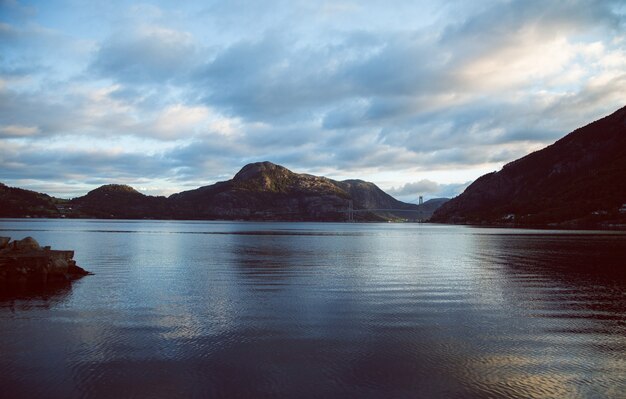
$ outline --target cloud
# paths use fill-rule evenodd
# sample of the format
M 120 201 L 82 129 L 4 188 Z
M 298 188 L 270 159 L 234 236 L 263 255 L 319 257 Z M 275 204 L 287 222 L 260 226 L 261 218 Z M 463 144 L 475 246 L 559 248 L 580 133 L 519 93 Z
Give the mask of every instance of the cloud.
M 118 33 L 109 38 L 101 44 L 90 67 L 93 71 L 101 76 L 113 79 L 120 82 L 141 83 L 158 83 L 162 84 L 170 80 L 178 78 L 187 71 L 189 63 L 193 61 L 195 50 L 192 36 L 188 33 L 156 26 L 143 26 L 126 32 Z
M 598 43 L 577 43 L 570 37 L 576 29 L 615 29 L 618 20 L 607 3 L 590 13 L 585 13 L 570 5 L 543 7 L 537 2 L 512 2 L 490 8 L 441 33 L 382 31 L 376 35 L 360 32 L 342 32 L 330 43 L 313 46 L 289 45 L 281 36 L 267 35 L 256 41 L 245 40 L 224 48 L 195 76 L 207 104 L 247 120 L 279 125 L 296 121 L 307 123 L 319 121 L 322 129 L 338 130 L 350 135 L 358 127 L 378 127 L 390 146 L 394 137 L 405 137 L 416 147 L 418 143 L 434 150 L 476 142 L 484 144 L 511 140 L 547 142 L 577 126 L 542 126 L 541 120 L 524 125 L 528 112 L 518 112 L 523 108 L 541 115 L 541 92 L 531 90 L 539 81 L 548 86 L 557 84 L 557 76 L 589 76 L 598 71 L 588 68 L 582 72 L 581 65 L 595 63 L 610 55 L 593 52 Z M 555 94 L 564 97 L 577 90 L 576 79 L 571 78 L 554 89 Z M 623 50 L 606 51 L 617 60 Z M 504 90 L 511 91 L 512 96 L 498 97 Z M 445 140 L 432 136 L 432 131 L 438 131 Z M 497 115 L 513 115 L 510 120 Z M 407 145 L 401 140 L 396 146 Z M 518 109 L 516 117 L 511 109 Z
M 251 121 L 278 121 L 282 119 L 295 120 L 299 112 L 306 108 L 308 114 L 322 103 L 337 96 L 343 90 L 341 84 L 337 84 L 328 78 L 332 73 L 328 64 L 331 60 L 328 56 L 318 53 L 325 51 L 318 49 L 292 49 L 283 37 L 273 34 L 255 42 L 247 41 L 236 43 L 220 52 L 194 75 L 200 91 L 199 96 L 212 106 L 219 107 L 238 116 Z
M 27 145 L 2 142 L 4 150 L 0 163 L 2 167 L 1 179 L 6 180 L 18 179 L 55 180 L 63 179 L 74 180 L 88 180 L 96 176 L 106 178 L 114 181 L 119 178 L 160 177 L 171 175 L 170 169 L 174 163 L 159 154 L 145 154 L 110 150 L 106 151 L 86 148 L 75 149 L 47 148 L 43 146 L 32 147 Z
M 0 0 L 0 9 L 5 17 L 20 18 L 27 17 L 31 17 L 36 13 L 36 9 L 31 6 L 25 6 L 21 4 L 16 0 Z
M 26 137 L 36 135 L 40 130 L 35 126 L 11 125 L 6 125 L 4 126 L 0 126 L 0 137 Z
M 407 201 L 415 201 L 419 196 L 423 196 L 427 199 L 434 198 L 451 198 L 457 196 L 467 188 L 471 182 L 460 183 L 456 184 L 441 184 L 427 179 L 423 179 L 417 182 L 407 183 L 402 186 L 388 190 L 389 194 L 396 197 L 401 198 Z
M 0 59 L 0 139 L 4 143 L 0 155 L 5 169 L 0 178 L 79 179 L 93 173 L 92 179 L 136 180 L 147 186 L 163 176 L 181 187 L 228 177 L 246 162 L 269 159 L 301 171 L 325 170 L 361 178 L 377 172 L 419 173 L 420 178 L 429 170 L 458 171 L 492 169 L 550 143 L 574 129 L 626 104 L 626 12 L 619 1 L 574 0 L 548 3 L 536 0 L 457 2 L 396 2 L 393 8 L 378 0 L 341 4 L 277 1 L 262 5 L 242 0 L 211 4 L 188 2 L 175 9 L 156 3 L 127 7 L 114 3 L 98 5 L 96 21 L 92 5 L 79 3 L 54 13 L 42 2 L 35 14 L 16 3 L 1 3 L 0 40 L 6 50 Z M 46 172 L 34 172 L 25 167 L 33 162 Z M 387 184 L 399 187 L 410 179 Z M 120 143 L 130 146 L 119 152 Z
M 154 122 L 154 129 L 157 134 L 162 137 L 177 137 L 183 132 L 193 131 L 197 126 L 206 121 L 209 115 L 207 108 L 203 107 L 188 107 L 181 104 L 177 104 L 168 107 L 159 114 Z
M 0 87 L 0 118 L 7 124 L 0 132 L 0 137 L 35 136 L 41 137 L 93 135 L 97 137 L 134 136 L 169 141 L 190 138 L 194 136 L 231 135 L 243 129 L 238 119 L 228 117 L 204 105 L 188 105 L 181 103 L 168 103 L 162 104 L 142 93 L 117 84 L 93 87 L 78 85 L 64 89 L 63 93 L 41 93 L 34 95 Z
M 417 182 L 407 183 L 400 187 L 389 190 L 390 194 L 395 195 L 416 195 L 422 193 L 435 193 L 440 191 L 440 185 L 432 180 L 424 179 Z

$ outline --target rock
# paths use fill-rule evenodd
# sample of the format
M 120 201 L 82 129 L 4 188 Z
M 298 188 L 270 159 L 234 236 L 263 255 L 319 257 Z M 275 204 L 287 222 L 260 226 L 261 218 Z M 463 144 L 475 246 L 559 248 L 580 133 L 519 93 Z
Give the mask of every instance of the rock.
M 0 249 L 4 249 L 4 248 L 8 247 L 8 245 L 10 241 L 10 237 L 0 237 Z
M 12 249 L 23 252 L 41 250 L 41 248 L 38 242 L 33 238 L 29 236 L 21 240 L 15 240 L 13 243 L 13 247 Z
M 88 275 L 92 275 L 93 273 L 87 271 L 81 267 L 75 264 L 75 262 L 72 262 L 69 266 L 68 271 L 69 276 L 70 274 L 70 278 L 77 278 Z
M 48 273 L 53 274 L 59 275 L 68 273 L 69 267 L 68 263 L 66 260 L 58 258 L 59 259 L 51 259 L 48 269 Z
M 0 288 L 7 287 L 25 282 L 32 283 L 47 283 L 68 281 L 92 274 L 77 266 L 73 259 L 74 251 L 52 250 L 47 246 L 43 248 L 31 236 L 26 238 L 9 242 L 3 238 L 0 242 L 4 246 L 0 250 L 0 282 L 5 283 Z
M 74 251 L 64 250 L 52 250 L 51 251 L 49 247 L 44 248 L 49 251 L 49 255 L 51 259 L 63 259 L 67 261 L 69 261 L 73 259 L 74 255 Z

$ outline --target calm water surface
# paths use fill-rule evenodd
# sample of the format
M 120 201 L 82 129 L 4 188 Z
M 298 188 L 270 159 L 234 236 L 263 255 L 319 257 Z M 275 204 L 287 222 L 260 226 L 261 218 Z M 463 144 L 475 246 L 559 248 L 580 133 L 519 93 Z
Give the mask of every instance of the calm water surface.
M 44 245 L 75 250 L 78 264 L 95 273 L 71 285 L 36 293 L 0 293 L 0 396 L 60 398 L 83 397 L 202 397 L 255 398 L 280 396 L 322 398 L 508 397 L 515 398 L 625 398 L 626 386 L 626 235 L 620 233 L 515 230 L 408 224 L 227 223 L 215 222 L 52 220 L 4 220 L 0 220 L 0 235 L 20 238 L 31 235 Z

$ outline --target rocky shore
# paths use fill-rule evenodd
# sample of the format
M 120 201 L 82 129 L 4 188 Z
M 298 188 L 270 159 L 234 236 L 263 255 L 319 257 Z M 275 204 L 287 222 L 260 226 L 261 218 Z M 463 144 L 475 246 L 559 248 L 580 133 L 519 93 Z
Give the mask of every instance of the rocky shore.
M 65 282 L 80 278 L 91 273 L 78 266 L 73 259 L 75 251 L 67 250 L 52 250 L 49 246 L 41 247 L 37 241 L 31 237 L 12 241 L 10 237 L 0 237 L 0 284 L 29 283 L 42 283 Z

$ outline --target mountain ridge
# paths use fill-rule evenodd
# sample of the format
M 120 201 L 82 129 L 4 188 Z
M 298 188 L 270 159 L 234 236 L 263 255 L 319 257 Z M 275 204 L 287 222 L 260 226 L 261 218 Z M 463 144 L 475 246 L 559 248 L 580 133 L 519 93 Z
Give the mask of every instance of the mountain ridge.
M 33 192 L 33 204 L 45 202 L 46 213 L 32 211 L 36 208 L 30 207 L 6 213 L 5 217 L 44 216 L 49 217 L 143 219 L 268 220 L 303 221 L 347 221 L 351 201 L 354 219 L 360 221 L 425 220 L 432 215 L 432 204 L 424 206 L 402 202 L 392 197 L 372 183 L 357 179 L 338 181 L 325 177 L 296 173 L 280 165 L 265 161 L 247 164 L 238 171 L 232 179 L 173 194 L 168 197 L 146 195 L 127 185 L 107 184 L 90 191 L 85 195 L 68 200 L 59 199 Z M 380 211 L 375 209 L 398 209 L 398 212 Z M 4 186 L 0 186 L 0 196 Z
M 626 106 L 607 116 L 577 129 L 548 146 L 507 164 L 499 171 L 483 175 L 474 182 L 460 195 L 449 201 L 435 212 L 430 221 L 436 222 L 462 224 L 510 225 L 524 227 L 598 228 L 615 226 L 626 223 L 626 214 L 620 210 L 626 202 Z
M 361 211 L 369 209 L 396 209 L 416 211 L 413 215 L 407 214 L 413 219 L 427 219 L 431 214 L 420 215 L 421 209 L 418 205 L 401 202 L 380 190 L 375 184 L 358 180 L 335 181 L 326 177 L 295 173 L 282 166 L 266 161 L 247 164 L 230 180 L 171 195 L 178 210 L 177 217 L 186 217 L 185 210 L 193 209 L 204 218 L 234 218 L 270 220 L 312 220 L 341 221 L 346 219 L 350 200 L 354 210 Z M 382 221 L 402 219 L 406 216 L 397 213 L 374 211 L 370 213 L 357 212 L 356 220 Z

